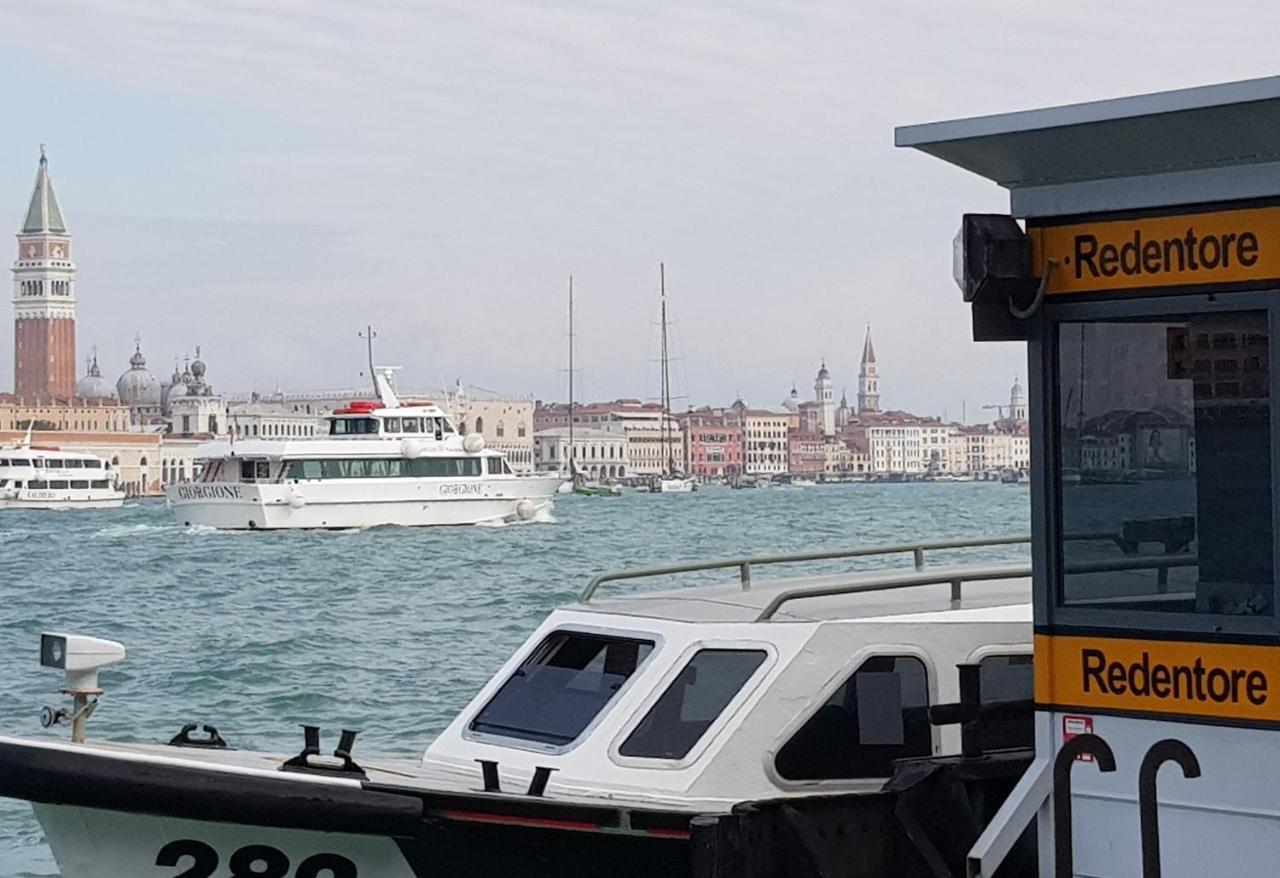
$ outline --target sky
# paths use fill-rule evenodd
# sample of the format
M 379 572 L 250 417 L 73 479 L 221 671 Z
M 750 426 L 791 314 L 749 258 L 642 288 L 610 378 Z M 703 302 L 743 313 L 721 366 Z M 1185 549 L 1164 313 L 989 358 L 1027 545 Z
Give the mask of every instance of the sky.
M 457 380 L 510 395 L 565 399 L 567 277 L 575 276 L 578 399 L 658 396 L 658 263 L 666 263 L 677 404 L 777 404 L 795 382 L 808 399 L 820 359 L 853 398 L 865 327 L 873 327 L 884 406 L 971 420 L 990 418 L 1026 365 L 1022 345 L 971 342 L 969 315 L 950 277 L 950 242 L 963 212 L 1007 212 L 1008 196 L 995 185 L 893 143 L 893 126 L 1271 75 L 1280 7 L 1270 3 L 936 2 L 861 3 L 667 0 L 574 2 L 303 0 L 44 1 L 0 6 L 0 89 L 7 111 L 0 129 L 0 221 L 8 204 L 15 232 L 29 199 L 40 143 L 48 143 L 51 176 L 72 235 L 78 274 L 78 342 L 82 359 L 94 345 L 108 378 L 126 369 L 135 334 L 158 375 L 199 346 L 218 391 L 355 387 L 362 383 L 364 326 L 375 327 L 379 362 L 401 366 L 400 386 L 428 388 Z M 12 387 L 12 336 L 0 334 L 0 388 Z

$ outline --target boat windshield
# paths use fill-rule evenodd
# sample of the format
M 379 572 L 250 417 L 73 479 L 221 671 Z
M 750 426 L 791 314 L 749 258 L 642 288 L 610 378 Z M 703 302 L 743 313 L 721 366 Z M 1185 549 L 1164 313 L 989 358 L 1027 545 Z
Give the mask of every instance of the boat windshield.
M 558 630 L 549 635 L 524 661 L 470 723 L 470 732 L 524 740 L 555 746 L 564 746 L 575 741 L 613 698 L 654 648 L 653 641 Z

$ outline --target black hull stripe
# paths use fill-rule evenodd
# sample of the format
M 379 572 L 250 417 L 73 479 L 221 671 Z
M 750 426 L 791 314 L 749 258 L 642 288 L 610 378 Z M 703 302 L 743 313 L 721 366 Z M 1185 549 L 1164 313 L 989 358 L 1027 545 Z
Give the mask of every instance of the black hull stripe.
M 418 830 L 423 812 L 421 799 L 340 785 L 317 784 L 150 763 L 0 742 L 0 796 L 50 804 L 76 806 L 217 822 L 384 836 L 413 836 Z

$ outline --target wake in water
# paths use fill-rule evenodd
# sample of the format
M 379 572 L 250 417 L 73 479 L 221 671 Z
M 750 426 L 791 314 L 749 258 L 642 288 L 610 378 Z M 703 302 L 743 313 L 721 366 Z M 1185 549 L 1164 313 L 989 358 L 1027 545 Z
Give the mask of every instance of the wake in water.
M 99 529 L 89 536 L 94 539 L 103 538 L 116 538 L 148 533 L 176 532 L 179 527 L 175 524 L 164 525 L 141 523 L 125 525 L 110 525 Z
M 557 523 L 552 509 L 547 506 L 541 508 L 529 519 L 497 520 L 478 522 L 475 527 L 503 527 L 521 525 Z

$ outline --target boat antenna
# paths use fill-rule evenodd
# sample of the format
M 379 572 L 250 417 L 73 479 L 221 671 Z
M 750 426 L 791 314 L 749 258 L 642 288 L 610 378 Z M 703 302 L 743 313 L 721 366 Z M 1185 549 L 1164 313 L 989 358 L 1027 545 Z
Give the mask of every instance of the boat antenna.
M 373 386 L 375 397 L 380 395 L 375 373 L 373 349 L 373 340 L 377 337 L 377 333 L 373 330 L 371 326 L 367 325 L 364 333 L 358 333 L 358 336 L 366 341 L 369 371 L 369 376 Z

